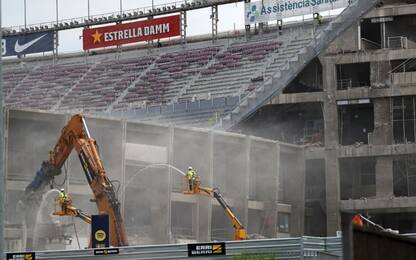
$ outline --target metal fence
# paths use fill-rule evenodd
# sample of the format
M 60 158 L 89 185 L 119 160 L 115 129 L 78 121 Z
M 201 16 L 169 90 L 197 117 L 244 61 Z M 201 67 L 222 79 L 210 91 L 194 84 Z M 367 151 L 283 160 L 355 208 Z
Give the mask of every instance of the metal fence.
M 238 259 L 238 256 L 253 256 L 274 257 L 278 259 L 318 259 L 319 252 L 326 252 L 341 256 L 342 252 L 341 237 L 330 237 L 326 238 L 314 237 L 301 237 L 297 238 L 288 238 L 260 240 L 232 241 L 225 242 L 226 255 L 222 256 L 198 257 L 198 259 L 206 259 L 210 258 L 221 259 Z M 115 255 L 107 255 L 105 259 L 181 259 L 188 258 L 188 248 L 187 244 L 171 244 L 169 245 L 161 245 L 141 246 L 127 247 L 119 248 L 119 254 Z M 94 256 L 94 249 L 86 250 L 47 251 L 35 252 L 36 259 L 89 259 Z

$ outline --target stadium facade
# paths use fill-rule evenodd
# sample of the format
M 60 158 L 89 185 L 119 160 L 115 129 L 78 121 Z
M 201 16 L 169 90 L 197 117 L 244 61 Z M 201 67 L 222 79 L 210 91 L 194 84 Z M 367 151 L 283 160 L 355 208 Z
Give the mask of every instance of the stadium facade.
M 416 167 L 414 155 L 415 151 L 415 92 L 413 88 L 416 64 L 415 37 L 413 31 L 416 9 L 413 1 L 402 2 L 390 1 L 383 1 L 385 5 L 370 12 L 336 39 L 326 50 L 311 62 L 281 94 L 277 96 L 266 106 L 259 109 L 254 116 L 239 125 L 243 132 L 293 143 L 306 145 L 306 175 L 305 234 L 316 235 L 334 235 L 340 228 L 340 212 L 368 214 L 373 221 L 385 227 L 398 230 L 402 233 L 414 233 L 416 226 L 413 199 L 416 183 L 414 177 Z
M 373 9 L 374 1 L 357 1 L 337 17 L 325 19 L 321 25 L 314 21 L 286 25 L 281 29 L 264 24 L 249 31 L 220 35 L 214 42 L 203 37 L 188 38 L 188 44 L 179 45 L 166 41 L 161 48 L 137 47 L 133 46 L 113 52 L 109 51 L 96 51 L 88 56 L 74 55 L 57 59 L 29 58 L 22 62 L 11 61 L 6 63 L 4 75 L 7 107 L 14 109 L 28 109 L 65 112 L 83 111 L 104 116 L 209 128 L 215 127 L 296 145 L 303 148 L 300 157 L 306 159 L 298 166 L 304 169 L 301 177 L 290 168 L 280 169 L 279 174 L 287 180 L 274 188 L 280 191 L 276 201 L 265 199 L 260 203 L 250 202 L 251 192 L 237 195 L 247 199 L 241 212 L 245 220 L 255 219 L 253 232 L 267 238 L 285 234 L 296 235 L 333 236 L 340 228 L 340 212 L 365 213 L 382 226 L 398 230 L 402 233 L 416 232 L 414 195 L 416 191 L 416 161 L 413 157 L 416 151 L 416 91 L 412 89 L 416 79 L 416 40 L 413 31 L 416 24 L 416 4 L 412 1 L 385 1 Z M 182 228 L 184 238 L 205 240 L 216 236 L 211 226 L 217 220 L 213 217 L 205 220 L 208 228 L 191 233 Z M 159 219 L 163 226 L 155 242 L 171 242 L 162 239 L 172 227 L 172 219 Z M 187 210 L 183 203 L 191 201 L 198 206 L 203 202 L 167 194 L 166 201 L 178 199 L 177 210 Z M 273 209 L 273 217 L 266 220 L 266 208 Z M 249 172 L 263 172 L 261 164 Z M 275 153 L 260 151 L 267 159 Z M 360 12 L 372 10 L 360 18 Z M 242 164 L 245 157 L 237 156 Z M 202 213 L 198 209 L 195 214 L 201 217 Z M 263 229 L 267 225 L 274 228 Z

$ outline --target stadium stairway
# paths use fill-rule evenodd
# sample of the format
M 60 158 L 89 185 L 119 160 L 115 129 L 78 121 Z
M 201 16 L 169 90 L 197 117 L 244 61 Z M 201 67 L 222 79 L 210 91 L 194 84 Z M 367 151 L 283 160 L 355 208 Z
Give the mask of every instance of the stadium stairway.
M 330 43 L 338 37 L 380 1 L 378 0 L 355 0 L 345 10 L 327 25 L 324 29 L 317 31 L 310 42 L 291 58 L 287 60 L 284 66 L 279 70 L 275 70 L 275 74 L 270 77 L 265 83 L 255 88 L 244 98 L 240 102 L 232 111 L 225 115 L 223 119 L 214 127 L 228 130 L 255 112 L 257 109 L 266 104 L 274 97 L 280 94 L 282 91 L 306 66 L 310 62 L 330 45 Z

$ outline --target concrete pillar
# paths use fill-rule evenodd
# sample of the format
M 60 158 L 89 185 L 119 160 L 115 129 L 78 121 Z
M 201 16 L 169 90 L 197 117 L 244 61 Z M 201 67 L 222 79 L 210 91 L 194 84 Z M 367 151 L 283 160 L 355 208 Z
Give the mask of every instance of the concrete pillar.
M 392 121 L 390 107 L 390 99 L 388 98 L 373 99 L 374 109 L 374 130 L 372 136 L 372 145 L 387 145 L 392 144 L 393 140 L 393 134 Z M 384 197 L 389 197 L 393 195 L 393 161 L 391 157 L 378 157 L 376 160 L 376 196 L 381 198 Z
M 340 182 L 338 161 L 336 151 L 335 149 L 329 149 L 325 151 L 325 167 L 326 189 L 326 203 L 327 225 L 327 235 L 331 236 L 335 235 L 337 230 L 340 230 L 340 214 L 339 210 L 340 190 Z
M 338 111 L 336 102 L 335 98 L 335 94 L 337 86 L 336 81 L 336 67 L 334 62 L 327 58 L 323 58 L 325 59 L 321 60 L 323 68 L 323 89 L 326 94 L 323 106 L 324 127 L 325 137 L 325 146 L 328 148 L 336 148 L 338 144 Z
M 392 144 L 393 140 L 393 131 L 391 114 L 390 107 L 390 99 L 388 98 L 373 99 L 374 109 L 374 130 L 372 136 L 372 142 L 369 144 L 378 145 L 387 145 Z
M 306 175 L 305 176 L 306 168 L 306 164 L 304 150 L 300 150 L 297 154 L 297 168 L 298 172 L 297 173 L 299 176 L 301 181 L 299 184 L 299 189 L 298 191 L 299 195 L 297 207 L 297 211 L 298 215 L 296 219 L 295 220 L 297 221 L 298 225 L 297 227 L 298 231 L 298 235 L 300 236 L 304 234 L 305 212 L 305 197 L 306 191 L 305 193 Z
M 197 224 L 197 240 L 200 242 L 206 242 L 211 241 L 211 227 L 212 205 L 212 200 L 210 197 L 202 196 L 198 196 L 198 201 Z M 205 139 L 208 143 L 203 146 L 208 148 L 208 158 L 206 158 L 209 165 L 208 175 L 203 186 L 213 187 L 213 149 L 214 135 L 212 131 L 208 133 L 208 136 L 204 136 L 201 140 L 201 144 Z
M 325 154 L 325 166 L 326 200 L 327 228 L 327 235 L 331 236 L 335 235 L 337 230 L 340 230 L 340 214 L 339 210 L 340 190 L 340 182 L 338 161 L 337 154 L 337 149 L 339 137 L 338 123 L 338 110 L 335 98 L 335 94 L 337 86 L 336 81 L 336 67 L 334 62 L 329 58 L 322 58 L 323 72 L 323 87 L 326 94 L 323 106 L 324 125 L 325 137 L 325 145 L 326 149 Z
M 392 157 L 378 157 L 376 161 L 376 196 L 379 198 L 392 197 L 393 195 L 393 161 Z
M 171 243 L 175 241 L 173 241 L 172 232 L 172 203 L 173 181 L 173 175 L 172 168 L 169 167 L 168 172 L 168 187 L 169 191 L 168 194 L 168 199 L 169 203 L 167 207 L 167 212 L 168 214 L 167 219 L 167 223 L 168 243 Z M 169 139 L 168 143 L 167 156 L 168 162 L 170 165 L 174 165 L 174 141 L 175 129 L 173 126 L 169 126 Z
M 371 86 L 374 87 L 387 87 L 391 85 L 390 73 L 388 72 L 391 70 L 391 66 L 389 61 L 378 61 L 376 62 L 371 62 L 370 65 L 370 78 Z
M 277 142 L 276 145 L 276 154 L 275 156 L 276 160 L 275 165 L 276 163 L 276 173 L 275 200 L 274 205 L 275 203 L 275 210 L 273 210 L 273 215 L 274 219 L 272 224 L 273 226 L 273 236 L 271 237 L 276 237 L 279 230 L 278 229 L 278 223 L 277 218 L 278 216 L 277 205 L 279 201 L 279 195 L 280 181 L 279 183 L 280 177 L 280 172 L 281 174 L 280 167 L 280 160 L 281 148 L 280 143 Z

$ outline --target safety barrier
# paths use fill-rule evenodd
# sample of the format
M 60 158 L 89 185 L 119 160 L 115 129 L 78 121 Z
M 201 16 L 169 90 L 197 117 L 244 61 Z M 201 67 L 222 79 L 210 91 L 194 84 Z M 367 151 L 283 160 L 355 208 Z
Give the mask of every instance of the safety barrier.
M 319 252 L 326 252 L 341 256 L 342 252 L 341 237 L 332 237 L 324 238 L 303 236 L 305 237 L 293 238 L 265 239 L 259 240 L 233 241 L 225 242 L 225 255 L 216 255 L 206 256 L 206 258 L 225 259 L 239 259 L 239 256 L 250 256 L 256 256 L 273 257 L 280 259 L 318 259 Z M 43 251 L 35 252 L 36 259 L 89 259 L 93 257 L 103 258 L 103 256 L 94 255 L 98 253 L 105 254 L 105 259 L 181 259 L 188 258 L 188 244 L 169 244 L 167 245 L 159 245 L 137 246 L 121 247 L 115 250 L 109 251 L 96 251 L 100 249 L 71 250 L 59 251 Z M 198 257 L 198 259 L 206 259 L 203 257 Z

